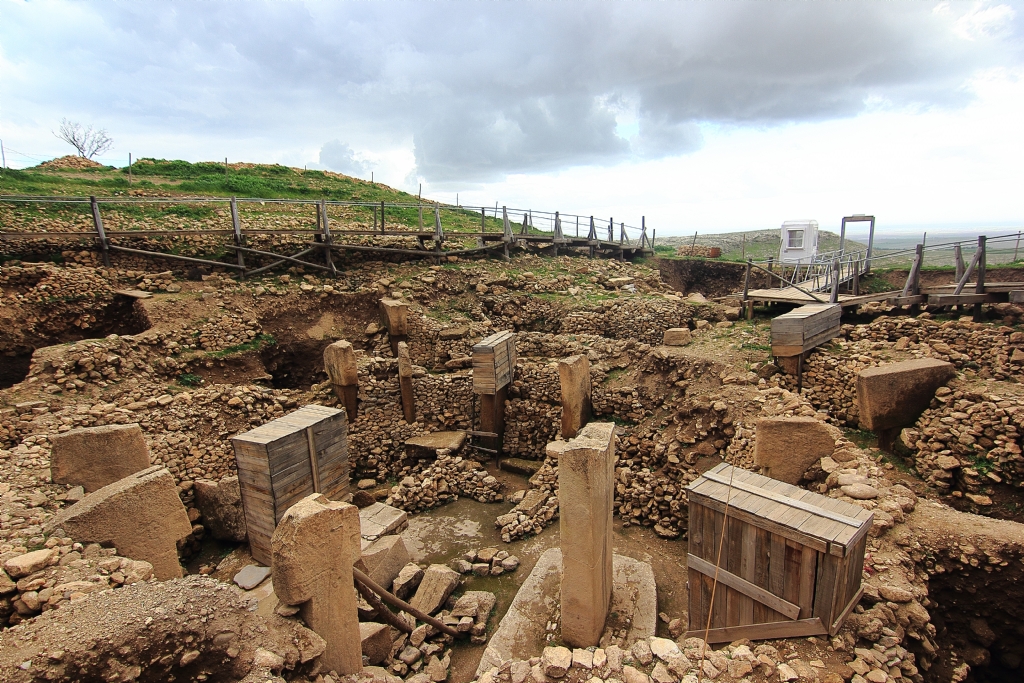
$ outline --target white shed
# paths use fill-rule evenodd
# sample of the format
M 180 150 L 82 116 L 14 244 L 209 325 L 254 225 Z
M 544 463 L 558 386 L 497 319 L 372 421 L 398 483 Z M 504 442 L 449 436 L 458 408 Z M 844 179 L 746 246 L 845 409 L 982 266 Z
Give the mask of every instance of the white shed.
M 800 220 L 798 221 L 787 221 L 783 223 L 781 231 L 781 245 L 779 259 L 781 263 L 797 264 L 810 262 L 817 255 L 818 237 L 818 222 L 813 220 Z

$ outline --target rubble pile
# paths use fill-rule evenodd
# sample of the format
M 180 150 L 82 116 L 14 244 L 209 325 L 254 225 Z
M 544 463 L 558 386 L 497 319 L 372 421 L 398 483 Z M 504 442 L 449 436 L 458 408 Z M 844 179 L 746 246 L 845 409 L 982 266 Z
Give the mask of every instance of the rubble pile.
M 452 455 L 447 449 L 438 449 L 436 461 L 432 463 L 421 461 L 410 468 L 403 469 L 404 476 L 399 483 L 392 487 L 385 504 L 411 512 L 417 512 L 435 507 L 457 499 L 459 495 L 471 497 L 482 503 L 504 501 L 499 482 L 474 460 Z

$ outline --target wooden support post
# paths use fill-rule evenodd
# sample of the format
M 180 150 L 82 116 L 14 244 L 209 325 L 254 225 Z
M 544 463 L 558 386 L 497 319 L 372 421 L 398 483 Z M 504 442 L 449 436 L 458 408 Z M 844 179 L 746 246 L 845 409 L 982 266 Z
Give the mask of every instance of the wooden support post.
M 854 264 L 853 281 L 853 296 L 860 296 L 860 265 L 859 261 Z
M 614 220 L 611 216 L 608 228 L 608 241 L 613 243 L 614 239 Z
M 1020 242 L 1022 233 L 1019 230 L 1016 241 L 1014 253 L 1013 262 L 1017 261 Z
M 400 341 L 398 345 L 398 372 L 402 407 L 404 417 L 407 423 L 411 424 L 416 421 L 415 397 L 412 379 L 412 366 L 408 351 L 408 347 L 406 341 Z
M 386 229 L 385 226 L 385 204 L 382 199 L 380 207 L 381 211 L 380 216 L 380 222 L 381 234 L 384 234 Z
M 377 208 L 375 204 L 372 208 L 373 212 L 373 230 L 375 233 L 378 229 Z
M 832 278 L 830 298 L 830 303 L 838 303 L 840 276 L 840 262 L 838 258 L 834 258 L 832 262 Z
M 987 236 L 978 236 L 978 250 L 980 257 L 978 260 L 978 275 L 975 293 L 984 295 L 985 291 L 986 262 Z M 983 320 L 982 311 L 982 302 L 974 303 L 973 318 L 974 322 L 980 322 Z
M 111 266 L 108 250 L 109 245 L 106 238 L 97 200 L 95 196 L 91 196 L 90 200 L 95 229 L 97 234 L 97 244 L 101 252 L 103 262 L 106 267 Z
M 507 385 L 492 394 L 481 394 L 480 431 L 494 433 L 497 437 L 481 437 L 481 442 L 484 447 L 494 450 L 499 456 L 502 451 L 505 426 L 505 404 L 507 399 L 508 387 Z
M 486 230 L 485 217 L 486 219 L 486 207 L 481 207 L 481 233 L 484 233 Z
M 333 262 L 331 249 L 332 241 L 327 210 L 326 199 L 322 199 L 320 205 L 320 210 L 322 214 L 322 234 L 324 258 L 332 274 L 336 275 L 337 271 Z
M 442 250 L 442 244 L 445 238 L 441 222 L 439 205 L 435 205 L 435 210 L 434 215 L 435 221 L 433 241 L 434 241 L 434 249 L 437 256 L 438 262 L 440 262 L 440 254 Z M 481 238 L 481 242 L 480 246 L 483 246 Z
M 752 306 L 750 305 L 749 294 L 750 279 L 752 267 L 752 260 L 747 258 L 747 263 L 745 271 L 744 282 L 744 286 L 742 302 L 744 308 L 747 312 L 747 318 L 748 320 L 752 318 Z
M 423 232 L 423 223 L 422 206 L 420 203 L 417 208 L 418 208 L 418 226 L 420 231 Z
M 235 246 L 241 247 L 245 247 L 244 239 L 241 232 L 241 227 L 236 198 L 233 196 L 230 201 L 230 208 L 234 242 Z M 241 268 L 245 268 L 244 252 L 240 250 L 236 250 L 237 263 Z M 244 278 L 245 273 L 243 269 L 242 276 Z
M 961 278 L 965 270 L 965 266 L 962 253 L 962 249 L 959 242 L 954 245 L 954 253 L 956 270 L 955 279 L 958 283 Z

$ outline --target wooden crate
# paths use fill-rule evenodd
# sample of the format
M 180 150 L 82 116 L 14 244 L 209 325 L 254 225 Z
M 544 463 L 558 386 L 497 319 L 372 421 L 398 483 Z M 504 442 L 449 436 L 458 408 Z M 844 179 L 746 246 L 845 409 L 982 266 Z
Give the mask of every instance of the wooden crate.
M 271 562 L 270 541 L 277 524 L 290 506 L 312 493 L 321 493 L 333 500 L 345 500 L 349 492 L 349 473 L 346 413 L 342 410 L 316 405 L 307 405 L 292 413 L 232 438 L 251 552 L 254 559 L 268 566 Z
M 688 487 L 689 515 L 688 544 L 689 628 L 688 636 L 703 637 L 710 611 L 712 621 L 708 642 L 730 642 L 741 638 L 762 639 L 835 634 L 862 595 L 861 578 L 868 534 L 874 514 L 858 506 L 821 495 L 722 463 L 700 477 Z M 718 576 L 712 599 L 717 564 Z M 724 512 L 728 500 L 728 520 Z
M 772 355 L 778 357 L 787 357 L 798 356 L 837 336 L 840 330 L 841 306 L 837 304 L 807 304 L 775 318 L 771 321 L 771 337 Z
M 501 331 L 487 337 L 473 347 L 473 391 L 478 394 L 494 394 L 512 381 L 517 358 L 514 333 L 510 331 Z

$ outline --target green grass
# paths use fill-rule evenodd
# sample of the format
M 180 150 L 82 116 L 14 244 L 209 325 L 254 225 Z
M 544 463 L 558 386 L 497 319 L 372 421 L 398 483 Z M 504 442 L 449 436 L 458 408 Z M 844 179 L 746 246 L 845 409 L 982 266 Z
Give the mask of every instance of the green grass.
M 178 378 L 178 384 L 187 387 L 197 387 L 203 383 L 202 377 L 189 373 L 183 373 Z
M 260 333 L 251 341 L 241 344 L 229 347 L 219 351 L 207 352 L 207 356 L 215 358 L 223 358 L 232 355 L 245 352 L 261 350 L 267 346 L 273 346 L 278 342 L 272 335 L 264 333 Z

